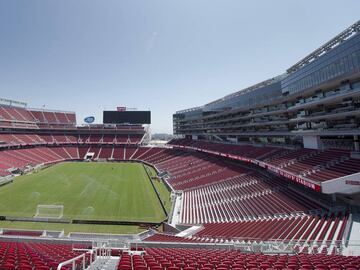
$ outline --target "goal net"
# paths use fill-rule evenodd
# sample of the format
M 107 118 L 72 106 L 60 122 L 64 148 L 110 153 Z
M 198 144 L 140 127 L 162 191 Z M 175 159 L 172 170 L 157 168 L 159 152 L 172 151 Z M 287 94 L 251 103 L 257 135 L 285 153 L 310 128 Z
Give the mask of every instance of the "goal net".
M 59 219 L 63 217 L 64 206 L 62 205 L 37 205 L 37 207 L 35 217 L 38 218 L 57 218 Z

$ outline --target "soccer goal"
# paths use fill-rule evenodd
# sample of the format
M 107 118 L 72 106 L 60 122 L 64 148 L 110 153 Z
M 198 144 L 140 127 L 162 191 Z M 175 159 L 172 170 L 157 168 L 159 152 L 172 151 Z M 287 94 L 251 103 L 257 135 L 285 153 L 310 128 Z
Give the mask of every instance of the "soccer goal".
M 38 218 L 55 218 L 59 219 L 63 217 L 64 206 L 62 205 L 37 205 L 37 207 L 35 217 Z

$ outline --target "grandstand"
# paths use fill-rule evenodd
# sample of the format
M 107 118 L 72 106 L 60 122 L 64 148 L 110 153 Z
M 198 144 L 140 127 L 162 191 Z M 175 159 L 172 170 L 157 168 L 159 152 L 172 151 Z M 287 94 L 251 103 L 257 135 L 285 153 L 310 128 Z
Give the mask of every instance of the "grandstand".
M 0 212 L 0 269 L 54 270 L 59 269 L 181 270 L 280 269 L 360 269 L 360 198 L 360 150 L 359 146 L 360 124 L 360 22 L 356 22 L 342 33 L 280 75 L 199 107 L 178 111 L 173 116 L 174 132 L 178 137 L 161 147 L 148 143 L 146 126 L 139 124 L 92 124 L 84 126 L 77 125 L 75 112 L 71 112 L 29 108 L 22 102 L 0 99 L 0 189 L 16 190 L 24 196 L 16 199 L 17 191 L 7 195 L 14 200 L 13 206 Z M 48 199 L 66 200 L 74 209 L 86 200 L 72 196 L 76 191 L 86 195 L 93 192 L 98 200 L 75 217 L 68 213 L 66 207 L 60 218 L 40 218 L 32 213 L 38 194 L 29 187 L 39 184 Z M 118 213 L 135 205 L 143 210 L 149 207 L 151 200 L 155 203 L 157 220 L 145 211 L 131 210 L 138 220 L 126 219 Z M 51 174 L 58 163 L 91 166 L 74 174 L 67 165 Z M 136 163 L 141 173 L 131 176 L 115 168 L 115 163 L 130 171 L 129 163 Z M 112 168 L 100 177 L 91 171 L 104 162 Z M 85 188 L 72 188 L 68 181 L 78 181 L 86 177 Z M 18 180 L 22 174 L 31 175 L 31 180 L 19 187 Z M 93 227 L 101 225 L 104 232 L 87 232 L 82 225 Z M 113 233 L 112 227 L 124 226 L 125 234 Z M 96 213 L 93 206 L 103 206 L 102 213 Z M 118 185 L 105 186 L 111 177 Z M 136 226 L 137 235 L 125 226 Z M 22 209 L 16 209 L 16 203 L 23 205 Z M 119 185 L 122 193 L 115 193 Z M 144 182 L 134 182 L 142 177 Z

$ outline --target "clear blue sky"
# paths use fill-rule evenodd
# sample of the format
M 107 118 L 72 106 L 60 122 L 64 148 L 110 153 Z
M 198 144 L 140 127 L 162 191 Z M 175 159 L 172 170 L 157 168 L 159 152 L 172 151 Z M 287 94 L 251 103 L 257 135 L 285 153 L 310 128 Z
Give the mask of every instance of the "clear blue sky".
M 0 97 L 24 101 L 32 107 L 40 107 L 45 104 L 46 108 L 76 111 L 80 125 L 84 116 L 93 115 L 101 122 L 103 109 L 114 109 L 119 105 L 152 110 L 152 132 L 172 132 L 172 113 L 178 110 L 204 104 L 225 95 L 282 73 L 293 64 L 359 19 L 360 1 L 320 1 L 308 0 L 297 1 L 188 0 L 115 0 L 81 1 L 69 0 L 53 1 L 21 0 L 0 0 Z

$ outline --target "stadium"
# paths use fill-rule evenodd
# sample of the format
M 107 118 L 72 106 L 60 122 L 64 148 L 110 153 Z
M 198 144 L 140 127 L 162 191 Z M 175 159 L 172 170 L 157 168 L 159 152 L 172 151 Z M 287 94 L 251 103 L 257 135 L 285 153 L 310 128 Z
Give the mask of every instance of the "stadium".
M 23 101 L 0 98 L 0 269 L 48 270 L 61 269 L 182 270 L 295 269 L 360 269 L 360 20 L 346 29 L 279 75 L 198 107 L 177 111 L 173 115 L 173 131 L 176 137 L 165 144 L 155 144 L 151 139 L 151 111 L 131 111 L 122 106 L 113 111 L 103 111 L 103 124 L 94 124 L 91 116 L 85 119 L 86 125 L 77 125 L 76 112 L 32 107 Z

